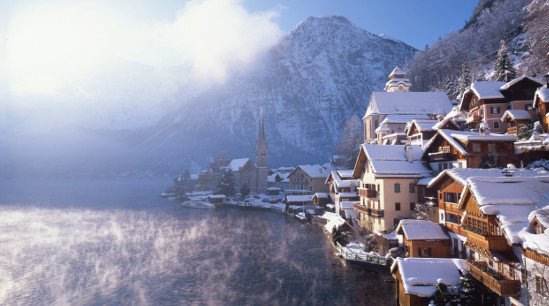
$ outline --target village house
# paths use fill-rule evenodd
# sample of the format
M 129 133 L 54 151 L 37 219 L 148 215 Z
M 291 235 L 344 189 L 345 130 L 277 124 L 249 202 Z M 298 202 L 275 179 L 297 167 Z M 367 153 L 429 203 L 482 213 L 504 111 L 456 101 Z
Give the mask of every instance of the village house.
M 255 192 L 257 189 L 256 183 L 257 179 L 257 168 L 250 158 L 243 158 L 239 159 L 235 159 L 231 160 L 229 164 L 223 169 L 230 170 L 234 177 L 235 183 L 235 187 L 238 192 L 242 186 L 246 185 Z
M 543 132 L 548 133 L 549 131 L 549 119 L 548 115 L 549 111 L 549 73 L 546 74 L 547 83 L 545 87 L 539 89 L 535 92 L 533 106 L 536 110 L 542 126 Z
M 329 194 L 332 201 L 335 205 L 335 213 L 345 218 L 345 213 L 342 214 L 342 210 L 354 210 L 354 203 L 359 201 L 358 193 L 357 189 L 359 185 L 359 180 L 352 177 L 353 173 L 353 170 L 335 170 L 330 172 L 330 174 L 325 182 L 329 187 Z
M 444 231 L 441 226 L 437 223 L 425 220 L 405 219 L 401 220 L 396 230 L 396 234 L 402 236 L 405 257 L 421 257 L 444 258 L 450 258 L 450 238 Z
M 289 174 L 295 170 L 295 167 L 279 167 L 281 168 L 274 169 L 272 170 L 270 175 L 268 177 L 268 187 L 277 187 L 284 191 L 288 189 L 289 189 L 289 180 L 288 178 Z
M 460 287 L 460 278 L 469 272 L 469 268 L 465 260 L 461 259 L 435 258 L 397 258 L 391 267 L 391 272 L 395 280 L 396 304 L 400 306 L 421 306 L 428 305 L 437 291 L 437 285 L 443 284 L 452 289 Z
M 525 265 L 524 257 L 529 256 L 535 261 L 543 263 L 543 258 L 527 251 L 522 256 L 524 245 L 527 249 L 533 246 L 528 239 L 527 231 L 530 225 L 528 218 L 533 212 L 541 206 L 546 206 L 549 195 L 549 177 L 545 171 L 546 176 L 530 177 L 472 177 L 467 180 L 467 186 L 459 203 L 459 210 L 464 210 L 464 215 L 461 225 L 465 231 L 467 239 L 465 246 L 467 250 L 468 260 L 472 276 L 487 287 L 497 302 L 508 305 L 526 305 L 530 295 L 530 286 L 526 287 L 528 275 L 535 274 L 531 266 Z M 543 273 L 539 281 L 540 286 L 546 279 Z
M 440 172 L 446 169 L 457 168 L 482 168 L 499 167 L 504 166 L 510 163 L 518 163 L 517 154 L 520 154 L 520 150 L 515 149 L 514 143 L 518 137 L 510 135 L 493 134 L 486 132 L 482 133 L 450 130 L 444 130 L 442 129 L 437 131 L 436 135 L 425 145 L 423 159 L 436 172 Z
M 329 175 L 331 170 L 328 166 L 318 165 L 299 165 L 294 171 L 290 173 L 288 177 L 289 181 L 289 190 L 286 190 L 287 193 L 302 194 L 313 194 L 317 192 L 322 192 L 329 193 L 329 187 L 324 184 L 326 179 Z
M 327 204 L 331 203 L 330 200 L 329 194 L 328 193 L 318 192 L 313 195 L 313 205 L 317 208 L 325 208 Z
M 439 116 L 438 120 L 420 119 L 414 119 L 407 125 L 406 130 L 406 134 L 409 144 L 414 145 L 418 145 L 422 147 L 435 135 L 437 130 L 441 129 L 452 130 L 459 130 L 459 128 L 455 122 L 450 118 L 442 119 L 442 116 Z
M 411 218 L 418 200 L 418 195 L 416 184 L 419 179 L 430 176 L 432 172 L 420 161 L 424 150 L 418 146 L 408 146 L 400 145 L 390 146 L 362 144 L 352 177 L 360 180 L 358 191 L 360 202 L 354 204 L 358 216 L 359 226 L 371 232 L 375 231 L 386 232 L 395 229 L 401 219 Z
M 364 143 L 372 143 L 375 139 L 378 143 L 403 144 L 399 141 L 406 139 L 405 130 L 406 124 L 413 119 L 436 119 L 437 115 L 443 115 L 447 114 L 451 111 L 453 106 L 445 93 L 441 92 L 409 92 L 412 83 L 406 78 L 406 74 L 397 66 L 391 73 L 384 92 L 373 92 L 369 101 L 369 105 L 363 118 L 364 126 Z
M 532 102 L 537 88 L 543 85 L 540 81 L 528 76 L 521 76 L 508 82 L 494 81 L 481 81 L 473 82 L 464 94 L 458 110 L 467 112 L 467 117 L 466 122 L 469 127 L 478 128 L 481 123 L 485 123 L 491 131 L 499 133 L 506 133 L 508 126 L 510 134 L 516 135 L 517 125 L 509 126 L 507 121 L 501 122 L 502 115 L 505 111 L 510 110 L 514 111 L 518 110 L 527 111 L 531 119 L 535 118 L 535 112 L 532 107 Z

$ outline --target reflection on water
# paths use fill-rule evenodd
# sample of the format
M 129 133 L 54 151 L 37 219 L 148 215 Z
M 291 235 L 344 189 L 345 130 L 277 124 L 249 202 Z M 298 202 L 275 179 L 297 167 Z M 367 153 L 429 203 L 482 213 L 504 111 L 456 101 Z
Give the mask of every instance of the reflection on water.
M 183 304 L 198 305 L 259 304 L 283 305 L 292 304 L 393 304 L 392 285 L 380 282 L 376 275 L 347 269 L 332 257 L 329 243 L 320 228 L 301 224 L 271 212 L 230 209 L 200 210 L 184 209 L 157 196 L 169 182 L 141 181 L 46 182 L 2 182 L 0 189 L 0 304 Z

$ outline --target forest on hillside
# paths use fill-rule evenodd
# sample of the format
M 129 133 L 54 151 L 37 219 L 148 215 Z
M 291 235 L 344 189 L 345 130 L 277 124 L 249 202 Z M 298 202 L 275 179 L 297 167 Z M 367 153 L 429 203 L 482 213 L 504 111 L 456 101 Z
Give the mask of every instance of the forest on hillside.
M 495 1 L 481 1 L 475 10 L 475 13 L 464 28 L 441 37 L 423 50 L 416 53 L 413 61 L 406 63 L 406 69 L 412 82 L 414 91 L 446 91 L 451 99 L 456 99 L 472 81 L 493 80 L 497 78 L 494 66 L 503 42 L 509 53 L 517 74 L 538 77 L 549 71 L 549 2 L 545 0 L 497 0 Z

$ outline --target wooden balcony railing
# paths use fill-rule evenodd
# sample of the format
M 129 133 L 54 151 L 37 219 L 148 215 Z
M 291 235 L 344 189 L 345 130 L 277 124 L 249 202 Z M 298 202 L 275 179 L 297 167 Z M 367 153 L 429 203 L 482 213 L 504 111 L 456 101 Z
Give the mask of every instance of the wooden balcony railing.
M 369 189 L 363 188 L 358 188 L 358 195 L 362 197 L 371 198 L 375 198 L 377 197 L 377 193 L 376 190 Z
M 354 203 L 354 205 L 353 205 L 355 209 L 369 216 L 377 217 L 381 218 L 384 217 L 384 210 L 380 209 L 376 209 L 370 208 L 363 206 L 358 203 Z
M 468 115 L 466 119 L 466 124 L 476 123 L 480 123 L 482 119 L 481 116 L 475 115 Z
M 448 229 L 454 233 L 457 234 L 464 236 L 466 236 L 465 230 L 458 224 L 447 222 L 445 224 Z
M 519 280 L 515 280 L 505 279 L 502 275 L 488 267 L 485 262 L 479 262 L 468 260 L 468 263 L 470 267 L 470 271 L 472 276 L 491 290 L 501 296 L 506 296 L 517 297 L 520 293 L 521 285 Z
M 504 236 L 487 236 L 479 234 L 467 229 L 465 229 L 466 236 L 468 241 L 478 246 L 487 251 L 507 251 L 512 250 L 511 246 L 508 243 Z
M 434 153 L 428 153 L 429 162 L 430 161 L 451 161 L 456 160 L 456 158 L 453 154 L 446 152 L 436 152 Z
M 518 127 L 516 126 L 511 127 L 507 128 L 507 134 L 512 135 L 517 135 Z

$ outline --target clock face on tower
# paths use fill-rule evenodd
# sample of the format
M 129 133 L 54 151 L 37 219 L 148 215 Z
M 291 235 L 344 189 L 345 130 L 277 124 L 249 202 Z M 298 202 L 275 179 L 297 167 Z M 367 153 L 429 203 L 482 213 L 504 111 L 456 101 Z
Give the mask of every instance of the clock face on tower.
M 403 90 L 404 87 L 401 83 L 398 87 L 399 90 Z

